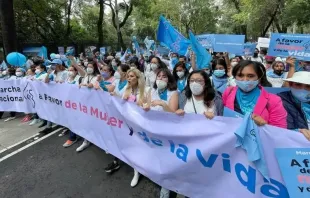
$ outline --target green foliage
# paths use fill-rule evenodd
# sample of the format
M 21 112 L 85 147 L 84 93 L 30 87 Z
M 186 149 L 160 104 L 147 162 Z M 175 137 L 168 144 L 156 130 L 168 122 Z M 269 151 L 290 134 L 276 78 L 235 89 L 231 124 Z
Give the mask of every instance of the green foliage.
M 310 31 L 310 0 L 224 0 L 218 1 L 206 0 L 126 0 L 127 3 L 133 5 L 133 11 L 121 28 L 122 35 L 125 45 L 130 46 L 132 36 L 137 36 L 141 43 L 147 35 L 156 40 L 157 29 L 159 16 L 163 14 L 185 37 L 190 29 L 196 34 L 211 33 L 245 34 L 251 39 L 255 39 L 260 36 L 267 36 L 269 31 L 276 31 L 283 32 L 292 31 L 293 25 L 297 31 L 306 33 Z M 69 0 L 14 0 L 14 11 L 16 22 L 17 39 L 22 43 L 52 43 L 65 45 L 75 43 L 97 43 L 98 39 L 99 0 L 73 0 L 72 10 L 69 20 L 67 14 L 68 10 Z M 116 46 L 118 40 L 116 29 L 112 22 L 113 22 L 111 9 L 106 4 L 103 20 L 104 45 Z M 124 14 L 120 13 L 120 23 Z M 70 20 L 70 25 L 69 27 L 67 21 Z

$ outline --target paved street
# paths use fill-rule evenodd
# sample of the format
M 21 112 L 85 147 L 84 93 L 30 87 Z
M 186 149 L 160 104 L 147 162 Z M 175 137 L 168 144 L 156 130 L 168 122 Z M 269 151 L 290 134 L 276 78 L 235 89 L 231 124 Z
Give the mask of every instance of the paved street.
M 119 171 L 109 175 L 104 172 L 105 167 L 113 158 L 112 156 L 105 154 L 105 152 L 93 145 L 81 153 L 76 153 L 76 148 L 82 143 L 82 139 L 71 147 L 67 148 L 62 147 L 68 136 L 58 137 L 59 132 L 55 132 L 44 137 L 36 136 L 38 130 L 36 126 L 31 127 L 26 124 L 20 124 L 20 118 L 9 122 L 4 123 L 2 118 L 0 121 L 0 143 L 1 147 L 0 160 L 0 198 L 80 198 L 84 197 L 89 198 L 150 198 L 155 198 L 159 197 L 160 188 L 145 177 L 141 178 L 139 183 L 135 188 L 131 188 L 130 184 L 133 174 L 133 169 L 124 163 Z M 22 143 L 22 146 L 26 145 L 30 147 L 23 150 L 18 145 L 12 148 L 8 148 L 28 137 L 32 137 L 26 143 Z M 9 157 L 4 160 L 3 157 Z

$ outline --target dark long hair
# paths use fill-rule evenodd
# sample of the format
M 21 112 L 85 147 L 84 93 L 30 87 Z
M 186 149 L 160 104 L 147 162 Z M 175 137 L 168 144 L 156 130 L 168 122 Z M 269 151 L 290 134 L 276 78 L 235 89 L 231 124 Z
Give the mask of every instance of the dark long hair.
M 267 80 L 266 74 L 266 70 L 263 64 L 255 61 L 245 60 L 244 61 L 240 61 L 234 68 L 233 67 L 232 74 L 235 79 L 237 75 L 242 72 L 245 67 L 252 66 L 255 72 L 260 80 L 260 85 L 266 87 L 272 87 L 271 83 Z
M 184 73 L 184 77 L 186 78 L 188 76 L 189 72 L 187 68 L 185 63 L 181 62 L 178 62 L 175 66 L 173 70 L 173 76 L 177 82 L 179 80 L 179 76 L 177 74 L 177 70 L 176 72 L 177 67 L 181 67 L 183 68 L 185 72 Z
M 158 62 L 158 69 L 163 69 L 163 68 L 167 69 L 167 68 L 166 64 L 162 61 L 161 60 L 160 58 L 155 56 L 155 57 L 152 58 L 156 58 Z M 151 58 L 150 60 L 152 60 Z
M 211 83 L 211 81 L 209 77 L 204 71 L 200 70 L 196 70 L 196 71 L 191 72 L 187 80 L 187 84 L 185 88 L 185 95 L 187 99 L 191 99 L 192 97 L 192 92 L 190 88 L 190 79 L 193 74 L 199 74 L 204 77 L 203 78 L 205 82 L 204 91 L 203 90 L 204 100 L 204 104 L 208 106 L 206 107 L 210 107 L 211 105 L 211 103 L 215 97 L 216 93 Z
M 92 64 L 94 68 L 93 76 L 94 74 L 95 76 L 100 74 L 100 73 L 97 63 L 93 61 L 89 62 L 88 63 L 88 64 Z
M 169 91 L 173 91 L 177 90 L 177 85 L 175 80 L 169 69 L 165 68 L 161 68 L 163 69 L 159 69 L 158 73 L 156 74 L 156 78 L 157 80 L 157 76 L 161 73 L 164 73 L 168 78 L 167 88 Z M 155 81 L 153 88 L 156 89 L 157 89 L 157 85 Z
M 213 73 L 215 69 L 216 71 L 216 65 L 223 65 L 225 70 L 225 75 L 221 78 L 224 78 L 225 77 L 226 79 L 228 71 L 226 61 L 224 59 L 220 58 L 218 59 L 214 59 L 216 60 L 212 61 L 212 73 Z
M 130 68 L 130 66 L 126 64 L 120 64 L 120 68 L 122 72 L 127 73 L 127 72 Z

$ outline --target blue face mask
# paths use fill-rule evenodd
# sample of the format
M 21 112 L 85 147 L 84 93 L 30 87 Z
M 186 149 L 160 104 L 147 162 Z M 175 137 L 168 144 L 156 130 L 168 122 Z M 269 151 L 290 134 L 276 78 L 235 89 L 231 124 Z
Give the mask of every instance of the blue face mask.
M 109 76 L 110 75 L 106 72 L 101 72 L 102 77 L 104 78 L 108 78 Z
M 291 92 L 293 96 L 301 102 L 310 102 L 310 91 L 302 89 L 299 89 L 291 88 Z
M 258 86 L 259 82 L 258 80 L 254 81 L 243 81 L 235 80 L 235 81 L 237 85 L 241 90 L 245 92 L 249 92 L 251 91 Z
M 217 77 L 223 77 L 225 74 L 225 70 L 214 70 L 213 74 Z

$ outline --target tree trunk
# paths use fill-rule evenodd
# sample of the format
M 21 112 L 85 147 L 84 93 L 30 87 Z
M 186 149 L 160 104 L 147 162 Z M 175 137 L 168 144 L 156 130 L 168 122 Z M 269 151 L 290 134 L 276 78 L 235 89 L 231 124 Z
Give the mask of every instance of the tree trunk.
M 118 43 L 123 50 L 126 50 L 126 45 L 125 45 L 122 37 L 122 33 L 120 30 L 117 35 L 118 37 Z
M 16 36 L 15 21 L 13 7 L 13 0 L 0 0 L 0 14 L 1 26 L 4 51 L 4 55 L 6 55 L 11 52 L 17 51 L 17 43 Z
M 67 25 L 66 36 L 66 40 L 68 40 L 70 36 L 71 32 L 71 18 L 70 20 L 71 14 L 72 4 L 73 0 L 69 0 L 69 4 L 67 10 Z
M 104 9 L 104 0 L 99 0 L 99 4 L 100 8 L 98 21 L 97 25 L 98 35 L 98 41 L 97 45 L 98 45 L 97 47 L 99 48 L 103 46 L 103 38 L 104 40 L 103 33 L 103 25 Z

